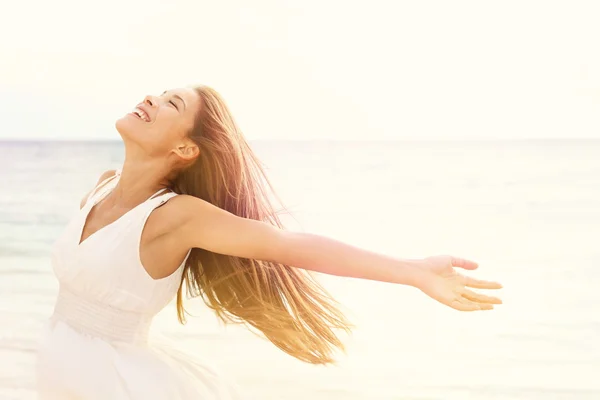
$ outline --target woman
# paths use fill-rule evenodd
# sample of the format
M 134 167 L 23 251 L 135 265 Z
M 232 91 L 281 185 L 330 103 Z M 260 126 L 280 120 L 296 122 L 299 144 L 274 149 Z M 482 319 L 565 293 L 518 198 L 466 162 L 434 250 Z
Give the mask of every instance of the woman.
M 489 310 L 502 301 L 466 288 L 497 289 L 502 285 L 462 276 L 453 267 L 473 270 L 478 264 L 458 257 L 436 256 L 418 260 L 393 258 L 367 251 L 321 236 L 284 230 L 269 197 L 271 185 L 220 95 L 207 86 L 169 90 L 158 96 L 148 96 L 132 112 L 115 122 L 127 150 L 123 168 L 102 173 L 95 188 L 81 200 L 80 210 L 54 244 L 51 263 L 59 281 L 59 295 L 38 356 L 38 382 L 42 399 L 237 399 L 235 388 L 223 376 L 175 351 L 147 345 L 147 333 L 153 316 L 176 296 L 179 321 L 185 322 L 182 300 L 184 285 L 190 294 L 202 297 L 223 321 L 247 323 L 288 354 L 308 363 L 331 364 L 333 351 L 344 347 L 335 333 L 349 330 L 349 324 L 334 302 L 306 270 L 414 286 L 440 303 L 462 311 Z

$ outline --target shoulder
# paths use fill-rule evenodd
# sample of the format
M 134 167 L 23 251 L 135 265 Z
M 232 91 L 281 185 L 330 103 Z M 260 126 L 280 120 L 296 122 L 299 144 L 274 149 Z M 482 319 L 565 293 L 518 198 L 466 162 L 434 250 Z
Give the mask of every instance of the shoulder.
M 180 239 L 187 239 L 186 236 L 190 233 L 186 227 L 191 225 L 198 226 L 205 226 L 212 220 L 216 214 L 229 214 L 228 212 L 216 206 L 209 202 L 195 196 L 183 194 L 179 194 L 170 198 L 156 210 L 156 217 L 160 222 L 166 232 L 171 232 L 177 235 L 182 235 Z
M 282 252 L 287 246 L 287 240 L 290 236 L 285 231 L 270 223 L 246 217 L 239 216 L 202 199 L 187 195 L 178 195 L 166 203 L 172 203 L 170 215 L 164 215 L 164 223 L 170 225 L 166 229 L 171 235 L 173 242 L 185 249 L 194 248 L 201 248 L 211 252 L 239 257 L 266 260 L 281 259 Z
M 181 228 L 190 222 L 193 217 L 192 208 L 191 204 L 197 204 L 204 201 L 192 195 L 178 194 L 174 196 L 157 196 L 157 200 L 149 210 L 146 230 L 150 232 L 150 237 L 171 237 L 173 243 L 177 243 L 178 246 L 188 246 L 187 242 L 181 239 Z M 186 247 L 186 252 L 190 247 Z
M 183 223 L 193 217 L 198 211 L 198 207 L 204 203 L 211 204 L 197 197 L 184 194 L 178 194 L 167 199 L 158 209 L 162 210 L 159 213 L 163 214 L 168 220 L 175 222 L 176 225 Z
M 92 189 L 85 194 L 81 200 L 80 205 L 80 209 L 81 207 L 82 209 L 90 195 L 94 190 L 99 185 L 105 180 L 113 176 L 117 173 L 117 169 L 111 169 L 113 170 L 108 170 L 102 173 L 99 177 L 96 183 Z
M 159 207 L 157 205 L 155 214 L 158 214 L 177 225 L 184 222 L 191 217 L 192 205 L 204 201 L 194 196 L 182 194 L 177 194 L 173 196 L 169 196 L 161 201 Z M 156 196 L 159 198 L 163 196 Z
M 188 220 L 200 217 L 216 212 L 219 213 L 227 212 L 209 202 L 195 196 L 183 194 L 179 194 L 168 200 L 168 208 L 171 215 L 169 216 L 183 220 Z

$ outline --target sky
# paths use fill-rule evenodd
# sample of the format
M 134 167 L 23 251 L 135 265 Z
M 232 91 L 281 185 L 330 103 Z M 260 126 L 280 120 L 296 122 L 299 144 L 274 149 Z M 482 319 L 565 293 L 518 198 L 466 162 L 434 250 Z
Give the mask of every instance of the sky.
M 497 1 L 266 0 L 239 1 L 218 0 L 106 0 L 94 2 L 75 0 L 14 0 L 0 12 L 0 139 L 119 140 L 113 123 L 140 102 L 146 94 L 159 94 L 167 89 L 198 84 L 208 85 L 222 93 L 247 139 L 382 140 L 600 138 L 600 54 L 598 50 L 600 1 Z

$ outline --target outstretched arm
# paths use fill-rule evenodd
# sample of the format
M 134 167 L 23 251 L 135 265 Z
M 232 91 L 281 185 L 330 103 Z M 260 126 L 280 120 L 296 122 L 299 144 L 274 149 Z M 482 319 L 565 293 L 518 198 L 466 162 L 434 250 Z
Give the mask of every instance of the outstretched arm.
M 488 289 L 501 288 L 499 284 L 466 277 L 454 271 L 453 267 L 476 269 L 478 264 L 467 260 L 449 256 L 438 256 L 421 259 L 404 259 L 392 257 L 363 249 L 320 235 L 282 230 L 270 224 L 251 219 L 239 217 L 194 196 L 181 196 L 186 218 L 177 235 L 188 246 L 201 248 L 217 253 L 246 258 L 275 262 L 332 275 L 359 278 L 414 286 L 436 300 L 456 309 L 466 311 L 493 308 L 492 304 L 499 304 L 501 300 L 469 291 L 465 286 Z

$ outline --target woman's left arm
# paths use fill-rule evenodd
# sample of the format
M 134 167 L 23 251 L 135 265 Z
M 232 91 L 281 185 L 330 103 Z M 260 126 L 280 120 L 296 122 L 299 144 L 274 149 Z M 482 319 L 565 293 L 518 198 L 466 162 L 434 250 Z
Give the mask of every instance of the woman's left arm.
M 493 282 L 475 280 L 453 272 L 453 266 L 469 269 L 478 268 L 475 263 L 455 257 L 445 256 L 438 256 L 421 259 L 401 259 L 366 250 L 320 235 L 282 230 L 268 223 L 237 216 L 194 196 L 181 196 L 186 219 L 177 232 L 183 243 L 188 246 L 202 248 L 212 252 L 246 258 L 275 262 L 327 274 L 401 284 L 417 287 L 433 298 L 456 309 L 466 308 L 459 305 L 455 306 L 448 290 L 455 291 L 457 282 L 461 287 L 468 286 L 483 288 L 497 288 L 501 286 Z M 498 304 L 499 300 L 479 294 L 480 299 L 470 299 L 469 307 L 476 307 L 471 303 L 486 300 Z M 453 281 L 451 287 L 446 287 L 450 277 Z
M 180 227 L 181 238 L 191 247 L 203 248 L 212 252 L 246 258 L 275 262 L 327 274 L 403 284 L 414 285 L 417 278 L 419 260 L 398 259 L 358 248 L 324 236 L 307 233 L 287 231 L 267 223 L 247 218 L 239 217 L 205 201 L 191 196 L 186 196 L 187 222 Z

